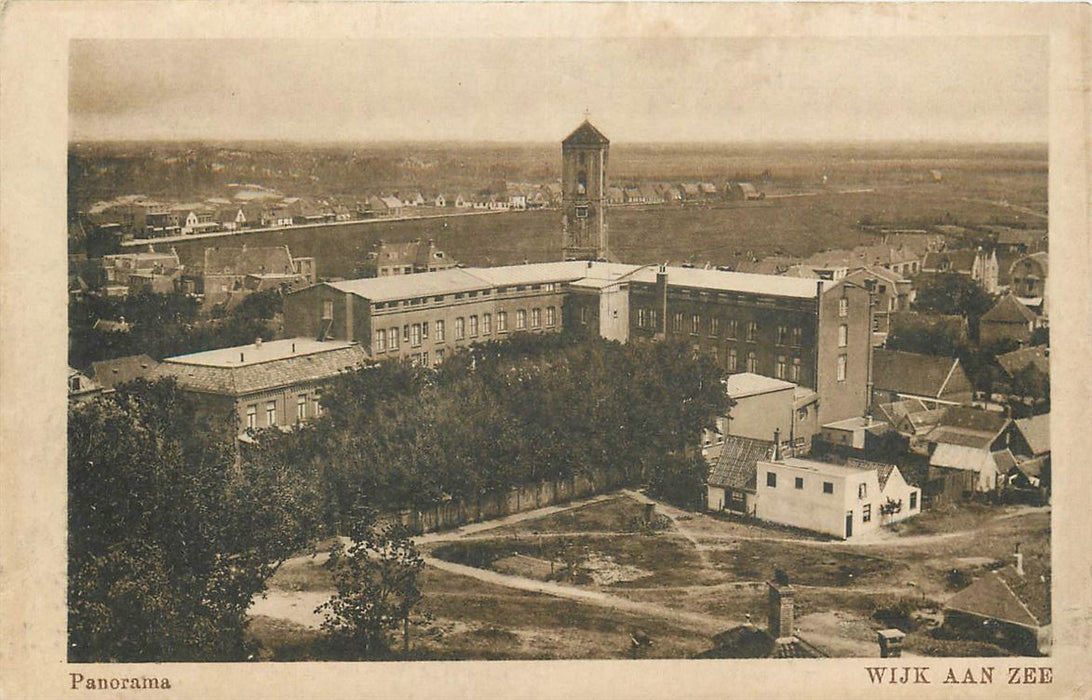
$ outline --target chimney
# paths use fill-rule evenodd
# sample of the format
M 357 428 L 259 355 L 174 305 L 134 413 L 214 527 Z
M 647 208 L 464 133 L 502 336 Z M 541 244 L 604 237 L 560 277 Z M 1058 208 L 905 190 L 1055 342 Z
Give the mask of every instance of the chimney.
M 906 634 L 899 629 L 893 628 L 888 629 L 880 630 L 877 634 L 881 658 L 896 658 L 901 657 L 901 644 Z
M 768 618 L 768 632 L 770 636 L 779 642 L 794 640 L 794 590 L 790 584 L 771 581 L 768 584 L 769 593 Z
M 240 361 L 241 363 L 245 361 L 244 353 L 242 352 L 240 352 Z
M 262 339 L 259 335 L 255 340 L 254 344 L 256 349 L 260 349 L 262 346 Z
M 666 336 L 667 322 L 667 302 L 668 276 L 665 262 L 659 266 L 656 277 L 656 290 L 661 313 L 660 326 L 657 332 L 662 335 Z
M 1016 543 L 1014 552 L 1015 564 L 1015 571 L 1020 576 L 1024 576 L 1023 561 L 1023 555 L 1020 549 L 1020 543 Z
M 779 428 L 775 428 L 774 435 L 773 457 L 773 461 L 780 461 L 781 457 L 780 444 L 780 432 Z
M 291 352 L 294 354 L 296 351 L 296 345 L 294 341 L 291 346 Z

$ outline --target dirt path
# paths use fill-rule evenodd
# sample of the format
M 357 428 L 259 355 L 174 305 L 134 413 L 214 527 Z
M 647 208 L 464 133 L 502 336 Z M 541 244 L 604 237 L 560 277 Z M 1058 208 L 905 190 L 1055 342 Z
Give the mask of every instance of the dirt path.
M 316 608 L 330 598 L 332 591 L 290 591 L 271 589 L 265 597 L 255 597 L 247 614 L 254 616 L 259 615 L 286 620 L 315 630 L 320 627 L 323 616 L 314 612 Z
M 693 629 L 715 634 L 741 623 L 698 613 L 684 611 L 657 604 L 635 601 L 595 590 L 525 578 L 450 562 L 426 556 L 425 563 L 441 570 L 500 586 L 572 600 L 591 605 L 642 615 L 657 617 L 686 625 Z
M 650 498 L 643 494 L 629 489 L 622 489 L 622 494 L 644 504 L 654 504 L 658 510 L 671 520 L 680 535 L 693 544 L 703 569 L 711 567 L 707 546 L 703 545 L 680 521 L 682 516 L 688 518 L 692 517 L 690 514 L 667 504 Z

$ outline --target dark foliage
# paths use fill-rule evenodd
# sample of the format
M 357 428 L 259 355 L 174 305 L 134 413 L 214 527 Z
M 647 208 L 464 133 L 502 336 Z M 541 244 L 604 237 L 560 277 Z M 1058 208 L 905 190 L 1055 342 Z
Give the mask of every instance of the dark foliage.
M 367 493 L 376 507 L 386 510 L 430 506 L 450 498 L 472 498 L 521 484 L 569 477 L 607 468 L 620 469 L 631 484 L 646 480 L 689 506 L 700 497 L 705 468 L 688 454 L 704 427 L 727 409 L 721 374 L 710 361 L 694 360 L 689 347 L 667 343 L 622 345 L 597 339 L 584 342 L 561 336 L 517 336 L 510 341 L 480 345 L 453 356 L 437 371 L 389 361 L 340 377 L 321 397 L 326 417 L 305 430 L 263 438 L 264 449 L 283 450 L 284 460 L 317 464 L 326 521 L 333 529 L 346 522 L 358 493 Z
M 74 662 L 114 661 L 118 662 L 244 660 L 248 652 L 244 634 L 250 602 L 286 556 L 305 546 L 314 527 L 307 486 L 288 465 L 236 468 L 231 443 L 215 439 L 217 429 L 198 416 L 194 404 L 169 381 L 150 383 L 139 381 L 124 386 L 112 397 L 70 408 L 68 426 L 69 659 Z

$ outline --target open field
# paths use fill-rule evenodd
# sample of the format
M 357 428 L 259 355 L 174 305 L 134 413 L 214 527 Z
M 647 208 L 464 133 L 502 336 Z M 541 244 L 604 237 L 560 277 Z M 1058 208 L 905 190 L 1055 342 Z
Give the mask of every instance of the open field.
M 948 222 L 969 226 L 1002 223 L 1042 226 L 1042 219 L 977 198 L 992 193 L 992 186 L 961 188 L 945 182 L 881 187 L 872 192 L 841 193 L 832 187 L 815 195 L 758 201 L 686 206 L 613 207 L 607 215 L 613 257 L 632 264 L 649 264 L 666 261 L 718 266 L 775 254 L 806 256 L 823 249 L 851 247 L 876 241 L 876 236 L 857 228 L 860 222 L 907 227 L 924 227 Z M 467 216 L 454 215 L 418 220 L 378 221 L 295 228 L 172 243 L 186 266 L 198 264 L 207 246 L 288 245 L 294 256 L 315 256 L 320 277 L 349 277 L 377 240 L 398 241 L 432 238 L 457 261 L 467 265 L 494 265 L 557 260 L 560 248 L 561 214 L 556 209 Z M 1036 182 L 1046 178 L 1012 174 L 1010 202 L 1020 201 L 1014 194 L 1024 190 L 1045 213 L 1045 189 L 1039 203 Z
M 629 629 L 639 626 L 655 639 L 651 657 L 688 657 L 711 647 L 709 629 L 728 628 L 749 618 L 762 627 L 766 618 L 766 582 L 777 568 L 787 571 L 796 589 L 796 624 L 805 640 L 837 656 L 875 656 L 875 631 L 895 623 L 907 630 L 907 654 L 963 656 L 1004 654 L 990 644 L 939 639 L 930 634 L 945 600 L 991 567 L 1010 560 L 1014 545 L 1020 542 L 1028 572 L 1049 572 L 1050 511 L 1044 508 L 963 506 L 928 512 L 876 541 L 851 543 L 816 539 L 759 524 L 724 521 L 704 514 L 674 515 L 678 523 L 654 532 L 634 533 L 631 520 L 642 513 L 641 504 L 623 494 L 610 499 L 488 530 L 431 540 L 421 546 L 429 556 L 477 567 L 480 577 L 427 566 L 421 583 L 425 598 L 420 612 L 431 619 L 414 629 L 414 658 L 620 658 L 626 656 Z M 264 658 L 284 659 L 314 658 L 315 629 L 258 616 L 251 633 L 262 642 Z M 271 583 L 271 598 L 282 592 L 308 591 L 313 598 L 330 589 L 330 576 L 319 558 L 302 557 L 285 564 Z M 512 581 L 547 582 L 587 592 L 589 601 L 510 586 Z

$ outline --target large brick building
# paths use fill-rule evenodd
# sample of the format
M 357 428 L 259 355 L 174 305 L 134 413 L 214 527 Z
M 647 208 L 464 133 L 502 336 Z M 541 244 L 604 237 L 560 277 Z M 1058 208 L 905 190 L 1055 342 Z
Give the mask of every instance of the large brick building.
M 463 268 L 405 276 L 323 283 L 287 295 L 285 305 L 286 335 L 360 342 L 371 358 L 409 358 L 429 365 L 441 362 L 457 348 L 519 332 L 556 332 L 564 328 L 620 341 L 676 338 L 715 358 L 729 373 L 750 372 L 787 380 L 817 391 L 820 423 L 864 414 L 868 394 L 871 314 L 868 291 L 852 283 L 668 267 L 637 266 L 596 262 L 569 261 L 488 268 Z

